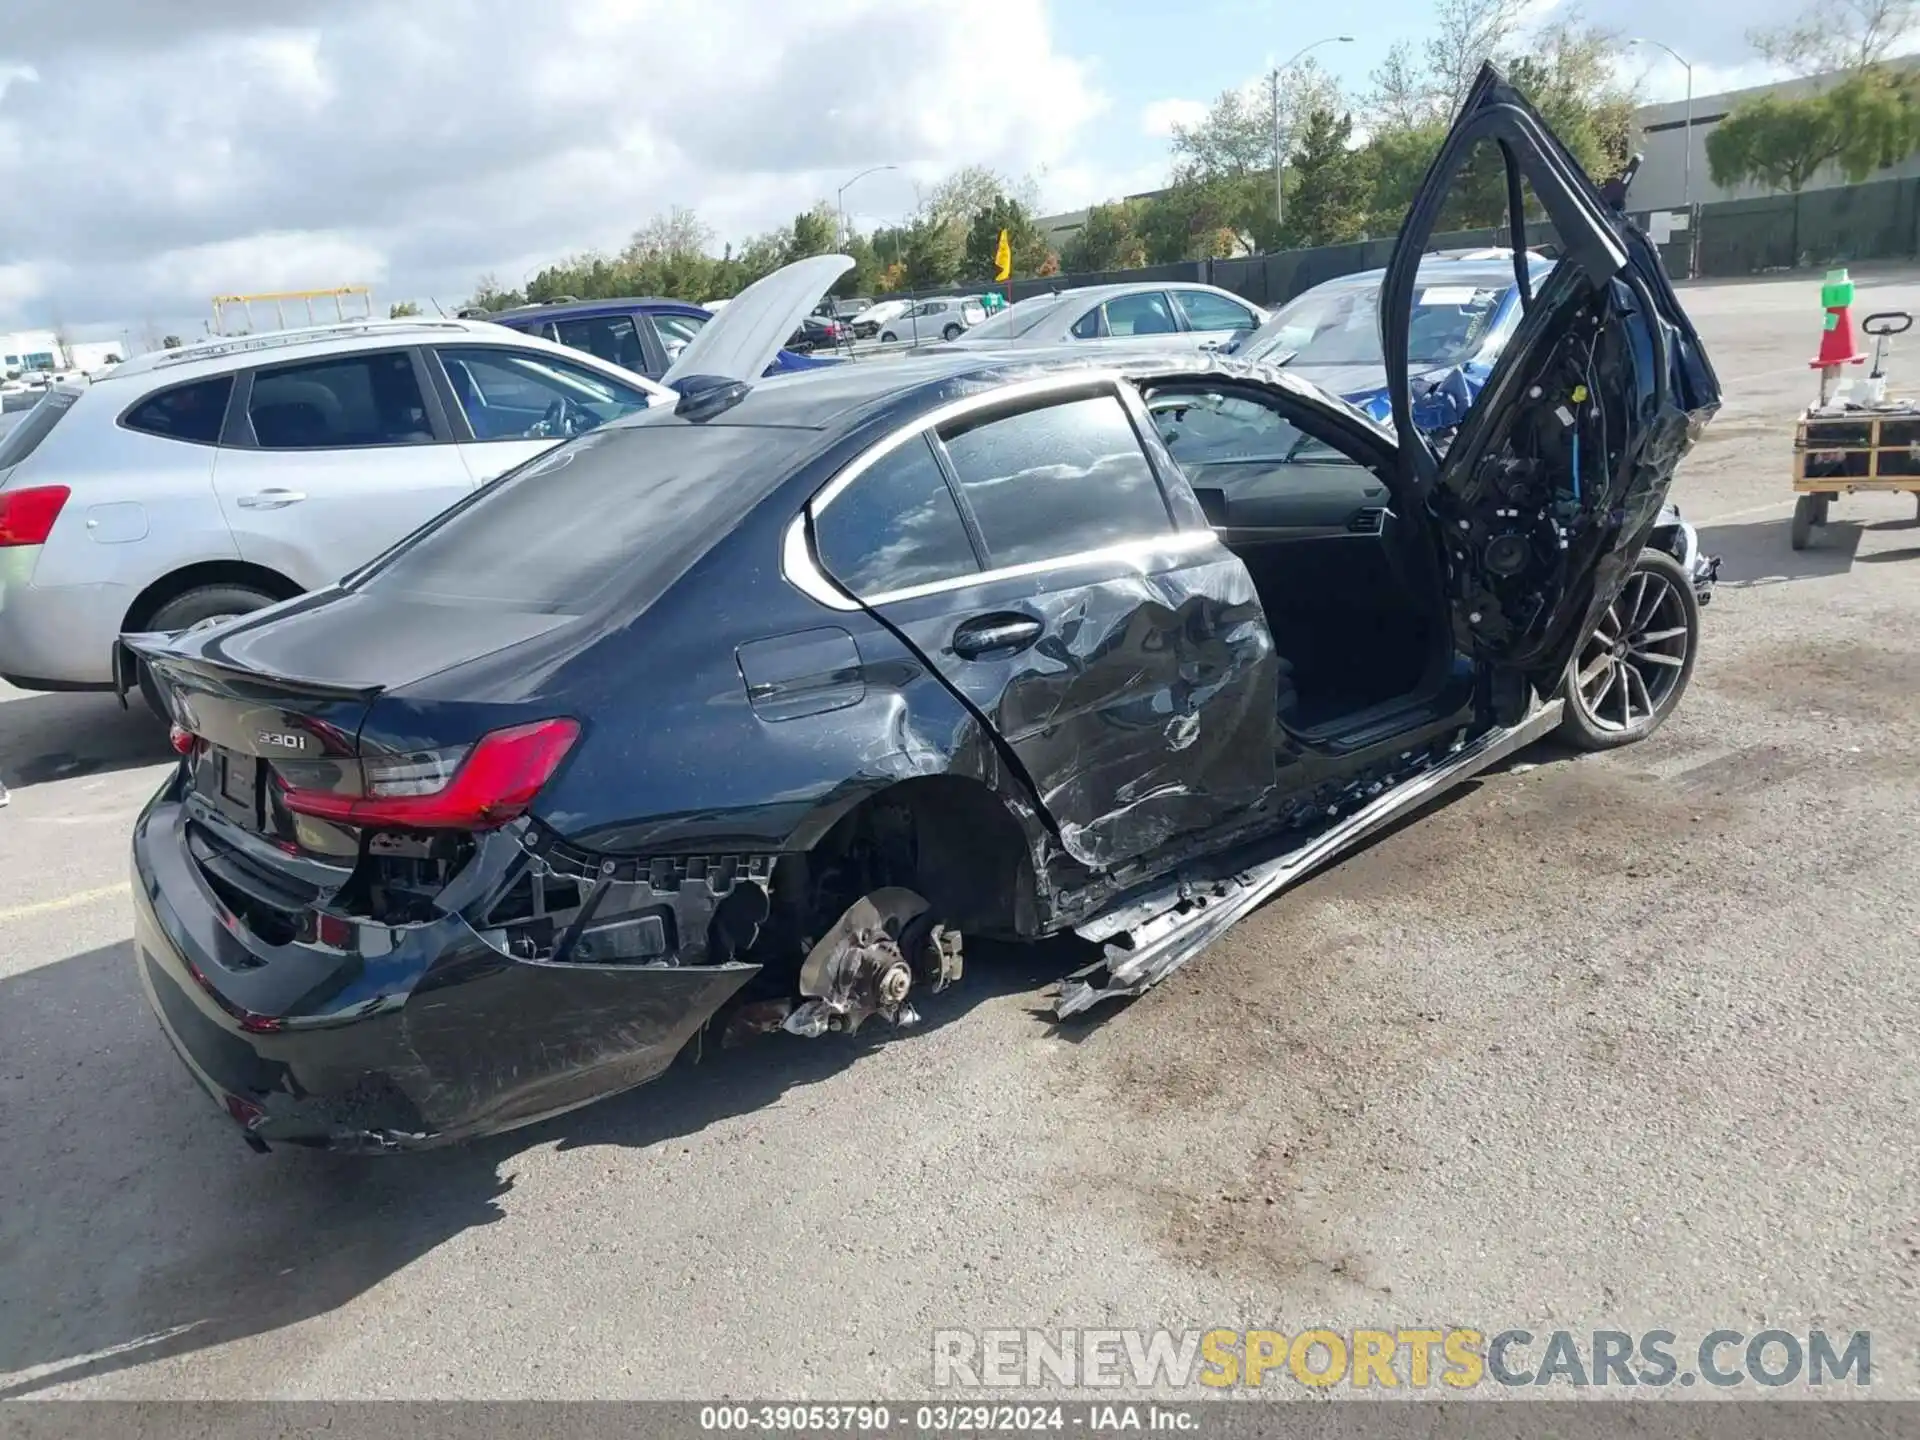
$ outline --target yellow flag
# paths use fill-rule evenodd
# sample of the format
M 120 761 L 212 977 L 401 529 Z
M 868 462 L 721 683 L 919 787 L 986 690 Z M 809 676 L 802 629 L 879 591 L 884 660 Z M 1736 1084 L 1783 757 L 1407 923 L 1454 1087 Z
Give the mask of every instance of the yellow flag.
M 1011 277 L 1012 259 L 1008 232 L 1003 228 L 1000 233 L 995 255 L 996 272 L 995 281 L 1006 281 Z

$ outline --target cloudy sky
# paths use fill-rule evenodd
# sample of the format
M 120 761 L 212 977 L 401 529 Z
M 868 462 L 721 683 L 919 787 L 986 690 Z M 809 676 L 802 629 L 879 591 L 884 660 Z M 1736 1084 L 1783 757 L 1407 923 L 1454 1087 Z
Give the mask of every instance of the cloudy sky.
M 0 329 L 60 324 L 74 339 L 194 327 L 214 294 L 371 283 L 378 299 L 461 300 L 486 270 L 512 286 L 543 261 L 588 247 L 615 248 L 653 212 L 690 206 L 725 240 L 784 221 L 868 165 L 896 165 L 848 190 L 845 205 L 863 226 L 898 220 L 915 205 L 915 189 L 970 161 L 1036 177 L 1047 209 L 1070 208 L 1160 183 L 1169 124 L 1327 31 L 1330 14 L 1365 16 L 1355 41 L 1318 52 L 1357 90 L 1393 39 L 1424 34 L 1432 0 L 1380 0 L 1333 10 L 1301 0 L 410 0 L 60 0 L 4 7 L 0 49 Z M 1793 12 L 1796 0 L 1606 0 L 1608 25 L 1661 39 L 1694 61 L 1697 94 L 1764 77 L 1743 40 L 1744 27 Z M 1680 69 L 1657 55 L 1636 69 L 1651 100 L 1682 94 Z

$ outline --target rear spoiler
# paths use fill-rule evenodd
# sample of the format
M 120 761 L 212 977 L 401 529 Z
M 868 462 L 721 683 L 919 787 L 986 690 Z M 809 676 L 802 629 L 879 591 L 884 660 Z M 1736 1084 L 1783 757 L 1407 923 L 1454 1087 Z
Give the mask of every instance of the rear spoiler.
M 202 655 L 188 656 L 171 649 L 180 636 L 163 632 L 123 634 L 114 646 L 112 664 L 114 691 L 126 709 L 128 692 L 138 686 L 141 662 L 152 662 L 159 670 L 178 672 L 224 686 L 244 685 L 252 683 L 283 687 L 303 695 L 370 703 L 387 688 L 382 685 L 356 686 L 221 664 Z

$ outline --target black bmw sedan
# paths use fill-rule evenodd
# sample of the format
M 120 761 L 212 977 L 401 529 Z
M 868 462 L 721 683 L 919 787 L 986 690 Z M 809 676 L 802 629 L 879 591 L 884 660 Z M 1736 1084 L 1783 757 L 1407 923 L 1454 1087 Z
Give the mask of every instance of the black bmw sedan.
M 963 938 L 1078 934 L 1101 949 L 1061 992 L 1061 1014 L 1146 988 L 1290 880 L 1553 726 L 1595 748 L 1640 739 L 1673 712 L 1691 676 L 1699 615 L 1690 582 L 1657 532 L 1672 470 L 1718 404 L 1718 382 L 1650 244 L 1608 206 L 1536 115 L 1491 69 L 1483 73 L 1412 209 L 1382 291 L 1392 427 L 1278 370 L 1207 356 L 1079 349 L 1071 356 L 930 355 L 759 380 L 773 351 L 850 260 L 821 256 L 768 277 L 705 329 L 668 377 L 682 398 L 575 440 L 498 479 L 335 586 L 197 633 L 130 639 L 168 701 L 179 764 L 133 831 L 138 975 L 161 1025 L 195 1077 L 252 1141 L 399 1149 L 505 1129 L 644 1082 L 716 1029 L 781 1030 L 804 1037 L 912 1021 L 925 996 L 963 978 Z M 1485 145 L 1552 222 L 1566 258 L 1534 293 L 1521 275 L 1525 318 L 1444 454 L 1412 423 L 1404 335 L 1419 261 L 1450 185 Z

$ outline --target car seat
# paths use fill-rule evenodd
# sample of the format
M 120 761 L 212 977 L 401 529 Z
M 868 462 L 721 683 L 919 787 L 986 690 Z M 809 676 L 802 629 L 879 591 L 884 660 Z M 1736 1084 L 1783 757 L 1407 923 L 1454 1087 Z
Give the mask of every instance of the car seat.
M 335 437 L 322 410 L 311 402 L 288 401 L 254 406 L 251 413 L 256 439 L 261 447 L 281 449 L 324 447 Z

